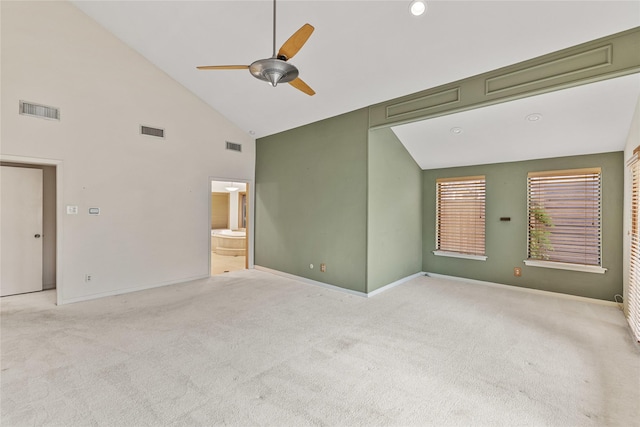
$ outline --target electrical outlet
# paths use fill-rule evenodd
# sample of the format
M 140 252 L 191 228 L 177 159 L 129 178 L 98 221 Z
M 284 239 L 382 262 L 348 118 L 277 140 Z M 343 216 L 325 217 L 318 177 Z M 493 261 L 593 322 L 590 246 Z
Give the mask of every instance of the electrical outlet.
M 514 276 L 517 277 L 521 277 L 522 273 L 522 271 L 521 267 L 514 267 Z
M 326 272 L 326 264 L 322 263 L 320 266 L 320 271 L 322 272 Z
M 92 276 L 91 274 L 85 274 L 85 282 L 91 282 L 93 277 Z

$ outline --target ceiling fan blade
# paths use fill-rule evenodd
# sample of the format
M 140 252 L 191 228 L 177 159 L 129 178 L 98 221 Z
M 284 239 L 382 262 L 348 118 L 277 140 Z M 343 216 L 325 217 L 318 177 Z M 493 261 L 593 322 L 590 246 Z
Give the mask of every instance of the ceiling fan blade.
M 247 69 L 250 67 L 247 65 L 222 65 L 218 66 L 200 66 L 196 67 L 197 69 L 202 70 L 228 70 L 243 69 Z
M 289 82 L 290 85 L 310 96 L 311 96 L 315 95 L 315 91 L 310 87 L 302 80 L 299 78 L 297 78 Z
M 277 56 L 279 57 L 284 56 L 287 60 L 292 58 L 303 46 L 314 31 L 314 27 L 307 23 L 305 24 L 290 37 L 282 46 L 278 52 Z

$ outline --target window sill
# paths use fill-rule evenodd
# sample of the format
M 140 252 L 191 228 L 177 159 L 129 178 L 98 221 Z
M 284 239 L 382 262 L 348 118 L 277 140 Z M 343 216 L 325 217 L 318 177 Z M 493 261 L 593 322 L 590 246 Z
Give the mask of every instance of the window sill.
M 459 253 L 455 252 L 451 252 L 436 250 L 437 251 L 433 251 L 433 254 L 437 256 L 453 257 L 454 258 L 468 259 L 482 261 L 486 261 L 488 257 L 483 255 L 475 255 Z
M 575 271 L 592 273 L 603 274 L 607 271 L 607 269 L 599 266 L 586 265 L 580 264 L 565 263 L 549 261 L 535 260 L 528 259 L 523 261 L 525 265 L 529 266 L 556 269 Z

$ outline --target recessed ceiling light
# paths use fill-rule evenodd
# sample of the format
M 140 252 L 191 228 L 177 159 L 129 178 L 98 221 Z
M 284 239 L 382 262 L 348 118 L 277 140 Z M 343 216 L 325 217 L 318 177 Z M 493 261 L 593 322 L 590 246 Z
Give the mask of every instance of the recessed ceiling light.
M 251 130 L 249 130 L 249 134 L 251 135 L 255 135 L 255 131 Z
M 526 116 L 525 119 L 530 122 L 536 122 L 541 120 L 542 118 L 542 114 L 537 113 L 533 113 Z
M 463 129 L 459 127 L 454 127 L 450 129 L 450 132 L 453 134 L 458 135 L 462 133 L 463 133 Z
M 410 10 L 412 14 L 412 15 L 417 16 L 423 15 L 427 8 L 425 1 L 421 0 L 413 0 L 410 5 Z

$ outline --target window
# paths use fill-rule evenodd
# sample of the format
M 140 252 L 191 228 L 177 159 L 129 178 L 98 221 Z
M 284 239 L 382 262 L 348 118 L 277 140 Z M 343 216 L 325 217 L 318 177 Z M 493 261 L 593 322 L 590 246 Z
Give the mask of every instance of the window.
M 572 170 L 539 172 L 528 173 L 528 260 L 524 261 L 528 265 L 604 273 L 605 269 L 601 268 L 601 168 Z
M 640 233 L 639 226 L 640 204 L 640 162 L 638 158 L 640 151 L 640 146 L 634 150 L 634 155 L 629 163 L 632 175 L 631 216 L 631 243 L 630 254 L 629 277 L 629 285 L 627 299 L 627 309 L 628 321 L 636 338 L 640 343 Z
M 485 251 L 485 177 L 481 176 L 440 179 L 436 180 L 437 190 L 436 250 L 433 254 L 482 260 L 486 260 Z

